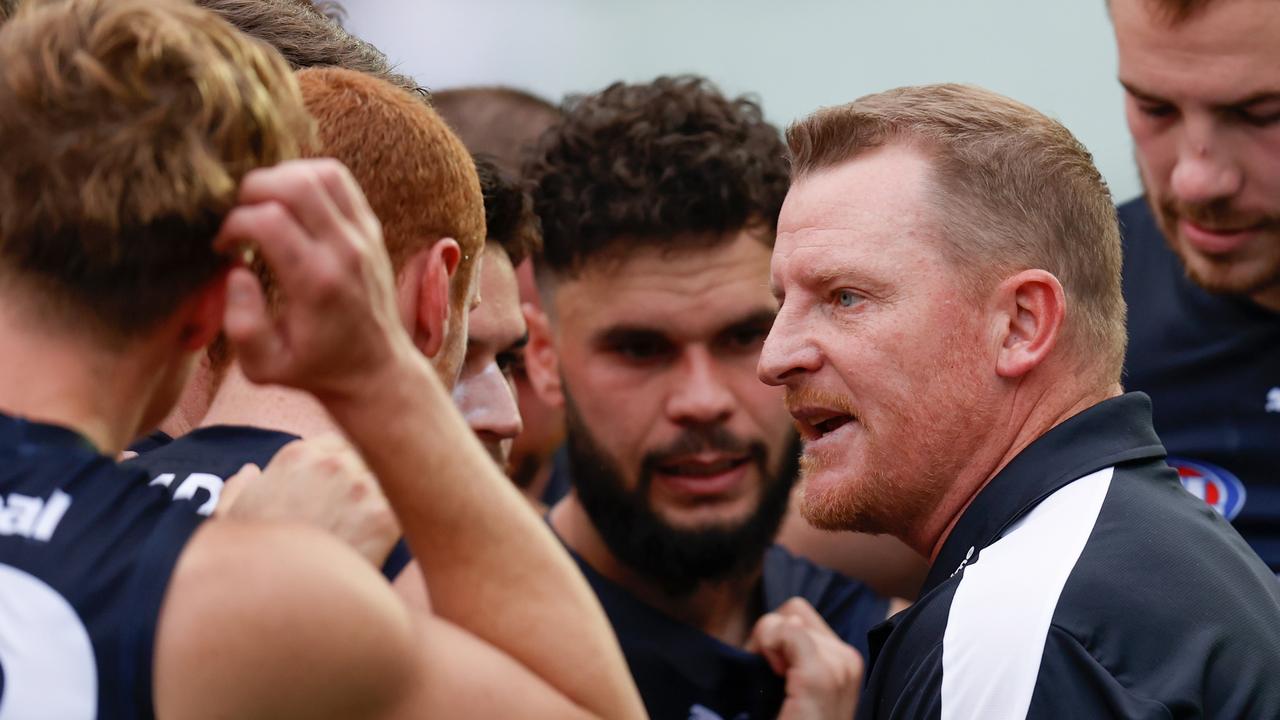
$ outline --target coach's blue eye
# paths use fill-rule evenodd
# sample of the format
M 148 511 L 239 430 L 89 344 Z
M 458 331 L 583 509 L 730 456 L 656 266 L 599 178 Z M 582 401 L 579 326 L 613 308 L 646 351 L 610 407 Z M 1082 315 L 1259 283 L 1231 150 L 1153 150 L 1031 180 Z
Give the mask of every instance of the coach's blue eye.
M 863 300 L 862 296 L 851 290 L 844 289 L 837 291 L 835 299 L 838 305 L 846 308 L 855 306 Z

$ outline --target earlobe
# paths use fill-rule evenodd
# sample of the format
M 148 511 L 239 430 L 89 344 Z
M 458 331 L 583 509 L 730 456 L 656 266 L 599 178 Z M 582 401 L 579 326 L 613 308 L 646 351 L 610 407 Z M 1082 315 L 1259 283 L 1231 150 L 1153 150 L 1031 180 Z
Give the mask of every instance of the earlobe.
M 997 357 L 996 372 L 1006 378 L 1020 378 L 1042 364 L 1056 345 L 1065 319 L 1066 305 L 1065 293 L 1057 277 L 1043 270 L 1025 270 L 1007 279 L 995 291 L 996 314 L 1000 341 Z
M 545 313 L 529 303 L 522 303 L 522 311 L 526 319 L 529 335 L 529 340 L 526 347 L 526 371 L 531 385 L 535 392 L 545 404 L 561 409 L 565 405 L 558 364 L 558 355 L 554 345 L 549 319 Z

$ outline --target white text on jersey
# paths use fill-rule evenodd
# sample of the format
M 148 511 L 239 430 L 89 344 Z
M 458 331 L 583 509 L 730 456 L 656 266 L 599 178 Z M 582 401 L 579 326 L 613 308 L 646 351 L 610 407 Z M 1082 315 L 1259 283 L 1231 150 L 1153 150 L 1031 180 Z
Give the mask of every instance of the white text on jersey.
M 0 535 L 7 536 L 15 535 L 47 543 L 52 537 L 57 527 L 72 503 L 71 496 L 60 490 L 56 490 L 47 500 L 11 492 L 6 498 L 0 498 Z

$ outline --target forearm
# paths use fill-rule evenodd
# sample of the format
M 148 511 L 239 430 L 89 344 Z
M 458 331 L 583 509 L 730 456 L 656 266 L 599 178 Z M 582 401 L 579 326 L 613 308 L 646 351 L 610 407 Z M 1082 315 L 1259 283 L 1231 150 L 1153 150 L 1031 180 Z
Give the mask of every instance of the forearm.
M 544 523 L 486 455 L 429 366 L 415 358 L 398 362 L 386 374 L 364 386 L 358 397 L 325 400 L 329 410 L 359 448 L 381 483 L 402 525 L 410 547 L 428 579 L 434 611 L 507 653 L 585 709 L 611 717 L 643 717 L 642 707 L 608 621 L 583 577 Z

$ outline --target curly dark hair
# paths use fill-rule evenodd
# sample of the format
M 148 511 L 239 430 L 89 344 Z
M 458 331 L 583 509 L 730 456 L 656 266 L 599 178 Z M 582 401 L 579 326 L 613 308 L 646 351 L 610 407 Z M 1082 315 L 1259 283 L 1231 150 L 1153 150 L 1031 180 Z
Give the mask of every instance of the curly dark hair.
M 660 77 L 646 84 L 615 83 L 596 95 L 570 97 L 565 103 L 565 119 L 543 136 L 524 173 L 532 189 L 534 208 L 542 223 L 545 266 L 557 276 L 573 276 L 591 259 L 619 256 L 637 245 L 675 249 L 716 245 L 732 232 L 759 225 L 762 242 L 772 245 L 779 211 L 789 185 L 786 149 L 778 129 L 765 121 L 759 103 L 744 97 L 729 99 L 705 78 L 687 75 Z
M 487 242 L 496 242 L 507 254 L 513 266 L 518 265 L 526 258 L 538 253 L 541 248 L 541 236 L 537 217 L 533 213 L 530 195 L 518 182 L 502 171 L 494 158 L 481 154 L 475 154 L 474 159 L 484 201 Z

